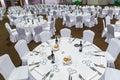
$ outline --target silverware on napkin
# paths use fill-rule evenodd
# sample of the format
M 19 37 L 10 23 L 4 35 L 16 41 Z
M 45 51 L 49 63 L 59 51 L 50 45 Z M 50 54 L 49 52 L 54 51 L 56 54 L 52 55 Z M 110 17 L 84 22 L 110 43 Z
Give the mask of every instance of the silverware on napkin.
M 45 75 L 41 80 L 45 80 L 47 78 L 51 71 L 48 71 Z
M 29 70 L 31 71 L 35 69 L 35 68 L 40 66 L 41 65 L 37 65 L 35 66 L 31 69 Z
M 96 72 L 100 75 L 102 75 L 102 73 L 93 67 L 88 67 L 91 69 Z
M 40 63 L 41 62 L 37 62 L 35 63 L 29 64 L 29 66 L 36 65 Z
M 99 65 L 95 63 L 93 64 L 97 67 L 106 68 L 102 65 Z
M 82 80 L 85 80 L 81 74 L 79 74 L 79 78 Z

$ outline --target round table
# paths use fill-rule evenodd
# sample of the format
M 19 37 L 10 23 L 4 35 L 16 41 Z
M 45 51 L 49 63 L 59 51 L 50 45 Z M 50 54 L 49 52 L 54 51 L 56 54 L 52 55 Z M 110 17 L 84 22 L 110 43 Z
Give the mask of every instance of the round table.
M 101 78 L 104 74 L 106 65 L 106 59 L 104 55 L 105 52 L 101 51 L 98 47 L 91 43 L 83 40 L 82 39 L 74 38 L 59 38 L 58 40 L 59 44 L 59 48 L 55 49 L 53 47 L 55 44 L 55 39 L 50 40 L 46 42 L 42 43 L 34 49 L 30 55 L 29 56 L 28 61 L 29 71 L 32 77 L 36 80 L 71 80 L 71 76 L 72 78 L 72 80 L 80 80 L 80 78 L 84 78 L 86 80 L 97 80 Z M 48 59 L 48 57 L 49 55 L 50 57 L 52 49 L 55 57 L 55 63 L 51 63 L 52 61 Z M 79 52 L 79 44 L 81 40 L 82 41 L 82 46 L 83 44 L 82 51 L 83 52 Z M 67 62 L 65 62 L 64 58 L 68 58 L 71 60 Z
M 33 20 L 28 20 L 30 21 L 26 20 L 22 21 L 17 24 L 16 23 L 16 27 L 22 28 L 29 32 L 32 32 L 32 28 L 33 29 L 38 26 L 40 26 L 44 28 L 43 26 L 48 22 L 45 20 L 44 19 L 39 21 L 38 19 L 31 19 Z

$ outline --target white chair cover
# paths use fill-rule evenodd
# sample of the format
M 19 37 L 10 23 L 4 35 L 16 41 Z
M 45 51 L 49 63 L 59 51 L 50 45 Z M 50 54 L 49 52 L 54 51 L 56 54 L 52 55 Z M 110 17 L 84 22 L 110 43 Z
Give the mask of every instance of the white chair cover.
M 25 40 L 20 40 L 15 44 L 15 48 L 20 57 L 22 61 L 22 65 L 27 65 L 27 61 L 28 57 L 30 51 Z
M 120 40 L 114 38 L 112 39 L 111 39 L 107 49 L 106 50 L 107 53 L 105 54 L 106 56 L 107 62 L 107 66 L 110 67 L 114 67 L 115 68 L 114 62 L 116 59 L 120 51 Z
M 93 43 L 95 34 L 93 31 L 89 30 L 84 30 L 83 33 L 83 40 L 89 41 L 89 42 Z
M 83 28 L 83 17 L 81 16 L 77 16 L 76 18 L 76 22 L 75 27 L 78 28 Z
M 5 80 L 28 80 L 28 67 L 27 66 L 23 66 L 16 68 L 12 62 L 8 54 L 3 54 L 5 55 L 0 56 L 0 72 L 3 76 Z
M 109 24 L 111 24 L 110 17 L 111 16 L 106 16 L 105 18 L 106 26 Z
M 33 37 L 33 39 L 36 43 L 40 41 L 40 37 L 39 34 L 43 31 L 42 26 L 35 26 L 37 27 L 33 28 L 35 30 L 32 31 Z
M 103 28 L 102 37 L 106 37 L 107 31 L 107 30 L 104 19 L 103 20 Z
M 44 42 L 51 39 L 51 33 L 48 31 L 42 31 L 40 34 L 41 43 L 42 42 Z
M 115 69 L 111 68 L 106 68 L 105 75 L 105 80 L 120 80 L 120 70 Z
M 32 39 L 32 36 L 30 32 L 25 31 L 25 29 L 17 27 L 16 29 L 18 33 L 19 39 L 19 40 L 23 39 L 27 41 L 28 44 Z
M 71 37 L 71 30 L 67 28 L 64 28 L 60 30 L 60 33 L 61 37 Z
M 94 26 L 96 22 L 95 21 L 95 17 L 93 16 L 91 16 L 90 19 L 85 19 L 85 26 L 91 27 L 90 28 Z
M 18 31 L 17 33 L 16 29 L 11 29 L 10 25 L 7 23 L 5 23 L 5 26 L 10 35 L 10 41 L 13 42 L 17 42 L 18 38 Z
M 48 31 L 51 33 L 51 36 L 55 35 L 56 30 L 55 26 L 55 22 L 53 21 L 50 22 L 49 23 L 48 21 L 47 26 L 44 27 L 43 30 Z
M 74 20 L 73 19 L 69 19 L 71 18 L 67 15 L 66 16 L 66 26 L 71 27 L 74 25 Z

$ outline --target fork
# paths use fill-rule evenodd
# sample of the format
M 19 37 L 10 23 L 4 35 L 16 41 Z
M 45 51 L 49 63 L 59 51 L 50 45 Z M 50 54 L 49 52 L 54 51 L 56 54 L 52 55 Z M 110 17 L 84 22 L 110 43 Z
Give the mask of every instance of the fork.
M 54 75 L 54 73 L 50 74 L 49 80 L 51 80 Z
M 81 76 L 83 75 L 79 74 L 79 78 L 82 80 L 86 80 Z

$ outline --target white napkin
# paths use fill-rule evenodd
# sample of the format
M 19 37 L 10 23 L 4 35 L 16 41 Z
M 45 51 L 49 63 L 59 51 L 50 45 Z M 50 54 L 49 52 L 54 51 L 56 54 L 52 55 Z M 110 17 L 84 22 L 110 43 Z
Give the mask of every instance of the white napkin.
M 94 74 L 87 78 L 85 79 L 87 80 L 91 80 L 97 76 L 98 74 L 96 71 Z

